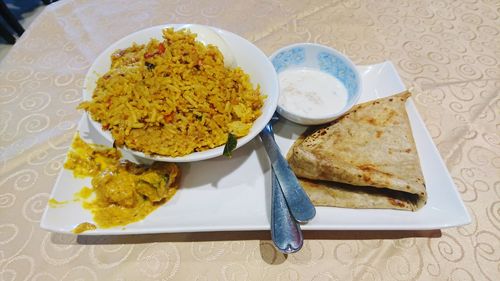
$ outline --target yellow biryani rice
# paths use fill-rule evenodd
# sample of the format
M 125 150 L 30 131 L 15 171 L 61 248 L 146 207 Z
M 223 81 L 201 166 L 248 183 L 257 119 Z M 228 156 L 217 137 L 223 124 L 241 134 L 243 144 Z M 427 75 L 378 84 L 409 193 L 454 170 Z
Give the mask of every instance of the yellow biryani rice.
M 225 67 L 222 54 L 214 45 L 206 46 L 196 40 L 196 35 L 186 30 L 175 31 L 169 27 L 163 31 L 163 41 L 153 39 L 145 45 L 134 44 L 127 49 L 115 51 L 111 57 L 111 69 L 98 79 L 92 100 L 81 103 L 79 107 L 89 112 L 93 119 L 101 123 L 103 129 L 110 130 L 117 146 L 124 146 L 144 153 L 175 157 L 209 149 L 225 144 L 230 132 L 238 137 L 247 135 L 254 121 L 260 116 L 264 98 L 261 94 L 259 86 L 255 87 L 250 83 L 249 77 L 240 67 L 232 69 Z

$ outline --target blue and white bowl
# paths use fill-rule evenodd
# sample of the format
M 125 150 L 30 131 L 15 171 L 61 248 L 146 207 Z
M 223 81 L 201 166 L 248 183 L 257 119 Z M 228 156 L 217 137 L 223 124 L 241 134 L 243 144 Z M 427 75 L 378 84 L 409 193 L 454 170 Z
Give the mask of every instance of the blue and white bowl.
M 318 70 L 332 76 L 342 83 L 347 91 L 347 103 L 340 111 L 332 112 L 320 117 L 313 117 L 288 110 L 278 104 L 277 110 L 279 114 L 291 121 L 304 125 L 314 125 L 326 123 L 332 121 L 341 116 L 352 108 L 357 102 L 361 94 L 362 88 L 362 83 L 359 72 L 353 62 L 343 54 L 332 48 L 323 45 L 311 43 L 298 43 L 281 48 L 269 57 L 278 75 L 283 71 L 294 68 L 309 69 Z

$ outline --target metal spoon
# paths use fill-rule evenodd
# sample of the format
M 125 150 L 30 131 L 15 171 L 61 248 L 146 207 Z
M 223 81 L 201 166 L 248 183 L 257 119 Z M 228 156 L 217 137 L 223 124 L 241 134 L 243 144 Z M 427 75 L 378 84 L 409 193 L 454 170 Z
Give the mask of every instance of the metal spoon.
M 289 166 L 287 161 L 282 155 L 278 146 L 275 141 L 272 127 L 272 123 L 277 121 L 279 118 L 276 113 L 275 113 L 264 129 L 260 132 L 260 136 L 270 160 L 275 173 L 280 185 L 287 204 L 291 214 L 295 220 L 301 223 L 309 222 L 316 214 L 315 208 L 307 195 L 300 185 L 295 175 Z
M 293 253 L 299 251 L 303 245 L 303 236 L 299 225 L 293 218 L 290 213 L 284 197 L 279 182 L 272 168 L 272 184 L 271 219 L 271 232 L 272 240 L 279 251 L 286 254 Z

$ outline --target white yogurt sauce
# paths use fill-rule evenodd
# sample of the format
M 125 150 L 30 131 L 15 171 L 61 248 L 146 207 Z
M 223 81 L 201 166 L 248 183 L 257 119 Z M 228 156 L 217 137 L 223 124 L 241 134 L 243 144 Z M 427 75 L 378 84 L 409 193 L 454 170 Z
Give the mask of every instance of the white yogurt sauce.
M 289 69 L 284 71 L 279 74 L 280 90 L 279 105 L 284 109 L 292 113 L 308 117 L 321 117 L 341 111 L 346 106 L 348 98 L 347 90 L 343 84 L 333 76 L 318 70 L 306 68 L 300 68 L 296 69 Z

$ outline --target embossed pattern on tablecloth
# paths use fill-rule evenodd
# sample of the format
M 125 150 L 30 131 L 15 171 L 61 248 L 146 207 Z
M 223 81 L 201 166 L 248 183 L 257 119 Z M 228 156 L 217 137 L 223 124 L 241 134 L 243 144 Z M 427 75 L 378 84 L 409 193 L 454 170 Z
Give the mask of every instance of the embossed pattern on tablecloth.
M 0 64 L 0 280 L 318 280 L 497 280 L 500 275 L 500 84 L 500 5 L 499 0 L 347 1 L 171 1 L 65 0 L 48 6 Z M 266 232 L 148 235 L 133 237 L 78 237 L 47 233 L 39 228 L 39 221 L 81 115 L 74 107 L 80 102 L 84 75 L 96 56 L 114 41 L 130 33 L 152 25 L 189 22 L 212 25 L 234 32 L 250 40 L 268 54 L 285 45 L 298 42 L 316 42 L 333 47 L 347 54 L 358 64 L 370 64 L 390 60 L 395 64 L 405 84 L 413 89 L 415 102 L 446 164 L 472 218 L 471 225 L 434 232 L 307 232 L 304 248 L 297 254 L 284 256 L 274 249 Z

